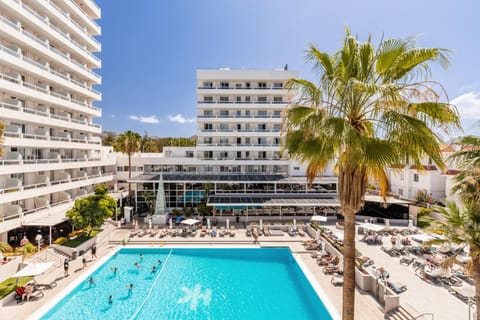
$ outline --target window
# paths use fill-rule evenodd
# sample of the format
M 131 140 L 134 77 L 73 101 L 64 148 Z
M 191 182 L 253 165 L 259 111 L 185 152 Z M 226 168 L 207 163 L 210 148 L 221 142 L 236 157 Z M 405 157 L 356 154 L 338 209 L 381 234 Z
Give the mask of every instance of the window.
M 229 115 L 229 111 L 227 110 L 220 110 L 220 116 L 223 117 L 228 117 Z
M 237 117 L 241 116 L 241 110 L 236 110 L 236 115 Z
M 246 137 L 245 140 L 245 144 L 250 144 L 251 143 L 250 140 L 251 142 L 250 138 L 251 137 Z
M 237 137 L 236 139 L 236 143 L 239 144 L 241 144 L 241 137 Z
M 213 87 L 213 83 L 211 82 L 203 82 L 203 88 L 211 88 Z
M 273 89 L 282 89 L 283 85 L 283 83 L 279 82 L 275 82 L 273 87 L 275 88 Z
M 258 124 L 258 129 L 264 131 L 262 130 L 266 130 L 266 124 Z
M 274 124 L 273 129 L 276 130 L 280 130 L 281 128 L 281 124 Z
M 258 116 L 266 116 L 267 115 L 267 111 L 265 110 L 258 110 Z
M 211 123 L 205 123 L 204 125 L 204 129 L 207 130 L 212 130 L 213 126 Z
M 243 86 L 239 83 L 235 84 L 235 86 L 236 89 L 241 89 L 242 87 Z
M 241 124 L 237 124 L 237 130 L 240 131 L 241 129 Z
M 258 88 L 262 89 L 266 89 L 267 84 L 265 83 L 267 82 L 259 82 L 258 84 Z
M 212 144 L 212 137 L 207 137 L 209 138 L 204 138 L 204 143 L 207 144 Z
M 297 166 L 292 168 L 294 169 L 292 170 L 296 170 L 297 171 L 301 169 Z
M 398 191 L 398 194 L 401 196 L 403 196 L 403 189 L 400 188 Z
M 213 111 L 211 110 L 204 110 L 203 113 L 203 115 L 209 117 L 213 116 Z
M 203 98 L 203 101 L 206 102 L 213 102 L 213 97 L 209 96 L 207 96 Z
M 229 83 L 227 82 L 221 82 L 220 84 L 220 88 L 224 89 L 228 89 L 229 87 Z
M 275 110 L 274 112 L 274 116 L 277 117 L 281 117 L 281 111 L 279 110 Z
M 239 103 L 241 102 L 241 97 L 239 96 L 236 97 L 236 102 Z
M 402 171 L 400 174 L 400 180 L 403 181 L 404 179 L 404 174 Z
M 251 111 L 249 110 L 245 110 L 245 116 L 250 116 L 251 115 Z
M 245 151 L 245 157 L 250 157 L 250 151 Z
M 263 96 L 259 97 L 258 98 L 258 103 L 266 103 L 267 101 L 267 97 Z
M 241 152 L 239 151 L 237 151 L 237 157 L 236 155 L 237 159 L 241 159 Z
M 274 103 L 278 103 L 276 104 L 281 103 L 283 102 L 283 98 L 281 97 L 274 97 Z
M 250 103 L 251 99 L 251 97 L 250 96 L 246 96 L 245 98 L 245 102 L 248 103 Z
M 413 178 L 414 182 L 418 182 L 419 180 L 419 175 L 415 173 L 413 176 Z
M 224 96 L 222 97 L 220 97 L 220 102 L 228 102 L 229 100 L 229 98 Z
M 204 158 L 210 159 L 213 158 L 213 151 L 205 151 L 204 154 Z
M 220 123 L 220 129 L 223 130 L 228 130 L 229 128 L 228 124 L 226 124 L 222 123 L 221 125 Z
M 249 88 L 250 90 L 251 86 L 250 82 L 246 82 L 245 85 L 248 90 Z

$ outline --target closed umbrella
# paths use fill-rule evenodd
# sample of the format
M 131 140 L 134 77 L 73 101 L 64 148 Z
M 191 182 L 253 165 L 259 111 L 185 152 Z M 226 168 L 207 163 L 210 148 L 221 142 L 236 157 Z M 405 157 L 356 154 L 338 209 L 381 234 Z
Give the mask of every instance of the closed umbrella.
M 208 217 L 207 222 L 207 229 L 210 229 L 210 220 Z
M 169 221 L 169 228 L 172 229 L 173 225 L 172 227 L 173 222 L 172 224 L 172 218 L 170 218 Z
M 229 220 L 227 217 L 226 222 L 226 229 L 229 229 Z
M 263 219 L 260 219 L 259 224 L 260 222 L 260 229 L 263 229 Z

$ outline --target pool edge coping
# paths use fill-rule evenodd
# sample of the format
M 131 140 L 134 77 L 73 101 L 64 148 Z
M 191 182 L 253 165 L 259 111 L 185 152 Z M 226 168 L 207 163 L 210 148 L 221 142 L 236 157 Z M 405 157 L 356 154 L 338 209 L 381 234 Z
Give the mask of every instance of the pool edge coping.
M 159 246 L 136 245 L 132 246 L 116 246 L 113 250 L 94 262 L 89 268 L 76 279 L 69 284 L 33 313 L 29 318 L 30 319 L 38 320 L 45 315 L 57 304 L 69 294 L 69 293 L 83 282 L 103 264 L 107 261 L 120 250 L 123 248 L 134 249 L 204 249 L 229 249 L 233 248 L 244 249 L 256 249 L 269 248 L 256 245 L 241 245 L 243 246 L 219 245 L 214 246 L 208 245 L 198 245 L 194 246 L 190 245 L 171 245 Z M 317 295 L 320 299 L 329 313 L 333 320 L 340 320 L 341 318 L 340 314 L 308 268 L 304 261 L 301 260 L 299 254 L 294 253 L 290 247 L 287 245 L 276 247 L 279 248 L 287 248 L 301 270 Z

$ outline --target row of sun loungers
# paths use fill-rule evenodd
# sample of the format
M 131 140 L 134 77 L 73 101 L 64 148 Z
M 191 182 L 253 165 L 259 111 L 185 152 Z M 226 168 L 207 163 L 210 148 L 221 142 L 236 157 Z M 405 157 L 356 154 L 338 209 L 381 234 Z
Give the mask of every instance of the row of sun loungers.
M 166 229 L 160 230 L 156 229 L 148 230 L 142 230 L 132 231 L 130 235 L 131 237 L 144 238 L 156 238 L 154 237 L 163 238 L 168 236 L 175 237 L 195 237 L 198 233 L 202 237 L 208 235 L 214 237 L 218 236 L 223 237 L 227 236 L 234 237 L 235 233 L 234 227 L 233 225 L 230 229 L 226 229 L 222 226 L 219 231 L 215 226 L 211 229 L 202 228 L 198 229 L 194 228 L 172 229 Z

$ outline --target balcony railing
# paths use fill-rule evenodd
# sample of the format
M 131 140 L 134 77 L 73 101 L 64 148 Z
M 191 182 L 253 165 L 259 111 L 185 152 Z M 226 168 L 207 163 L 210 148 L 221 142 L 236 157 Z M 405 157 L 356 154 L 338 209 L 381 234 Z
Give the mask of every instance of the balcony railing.
M 0 50 L 29 63 L 36 67 L 37 67 L 54 75 L 62 78 L 89 91 L 99 95 L 101 95 L 100 92 L 92 88 L 88 87 L 86 83 L 83 83 L 79 81 L 72 79 L 67 75 L 54 70 L 45 64 L 40 63 L 30 58 L 25 56 L 18 52 L 11 49 L 0 44 Z
M 75 6 L 81 11 L 84 16 L 88 17 L 88 20 L 99 29 L 100 27 L 94 20 L 89 18 L 87 13 L 73 0 L 69 0 L 69 2 L 73 4 Z
M 36 84 L 29 83 L 18 78 L 16 78 L 6 74 L 0 73 L 0 79 L 6 80 L 17 84 L 27 88 L 47 94 L 56 97 L 66 100 L 79 105 L 85 107 L 92 109 L 96 111 L 100 111 L 100 109 L 90 105 L 83 101 L 78 100 L 64 95 L 60 93 L 51 91 L 45 86 L 36 85 Z
M 198 104 L 287 104 L 291 103 L 287 101 L 238 101 L 240 102 L 234 101 L 197 101 Z
M 81 26 L 74 20 L 71 18 L 69 14 L 61 9 L 50 0 L 48 0 L 48 2 L 56 11 L 62 15 L 73 24 L 75 25 L 78 30 L 80 30 L 81 33 L 85 35 L 95 43 L 99 46 L 100 46 L 100 43 Z M 96 59 L 99 61 L 100 61 L 98 58 Z
M 113 172 L 106 173 L 92 173 L 88 175 L 73 177 L 69 179 L 65 179 L 57 180 L 49 182 L 42 182 L 34 184 L 24 185 L 19 187 L 13 188 L 6 188 L 4 189 L 0 188 L 0 194 L 12 192 L 18 192 L 26 190 L 30 190 L 39 188 L 43 187 L 47 187 L 52 185 L 56 185 L 68 183 L 85 180 L 101 177 L 112 175 L 115 173 Z
M 274 133 L 275 132 L 280 132 L 280 129 L 199 129 L 198 131 L 203 133 L 204 131 L 205 133 L 212 132 L 257 132 L 266 133 L 270 132 Z
M 40 21 L 48 27 L 53 30 L 58 34 L 69 41 L 70 42 L 75 45 L 85 53 L 97 61 L 100 61 L 99 58 L 94 55 L 85 48 L 76 44 L 74 40 L 70 38 L 69 34 L 63 31 L 54 25 L 50 23 L 47 19 L 39 14 L 34 10 L 22 2 L 18 0 L 15 0 L 20 6 L 34 16 Z
M 281 115 L 198 115 L 197 118 L 206 118 L 210 119 L 214 118 L 227 119 L 227 118 L 234 119 L 244 118 L 248 119 L 261 118 L 277 118 L 275 119 L 281 118 Z
M 233 87 L 227 86 L 229 87 L 215 86 L 200 86 L 196 88 L 199 89 L 212 89 L 231 90 L 281 90 L 286 88 L 280 87 L 243 87 L 245 86 L 239 87 Z
M 70 137 L 52 136 L 40 134 L 30 133 L 19 133 L 5 132 L 4 135 L 5 137 L 9 137 L 25 139 L 41 140 L 52 141 L 57 141 L 74 143 L 91 144 L 96 144 L 100 145 L 102 141 L 98 140 L 87 140 L 87 138 L 74 137 L 72 138 Z

